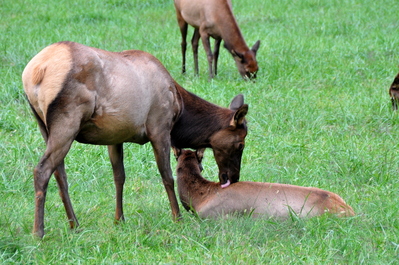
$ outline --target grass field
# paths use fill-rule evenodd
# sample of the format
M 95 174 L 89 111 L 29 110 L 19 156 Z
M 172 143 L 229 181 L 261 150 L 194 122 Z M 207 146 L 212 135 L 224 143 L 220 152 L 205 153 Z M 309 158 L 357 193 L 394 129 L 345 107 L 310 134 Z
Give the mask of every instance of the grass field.
M 6 0 L 0 3 L 0 221 L 0 264 L 399 264 L 399 172 L 398 139 L 399 117 L 391 110 L 388 89 L 399 69 L 399 25 L 397 4 L 386 0 L 295 0 L 265 1 L 233 0 L 234 12 L 249 47 L 259 39 L 262 43 L 257 56 L 260 68 L 256 83 L 242 81 L 233 60 L 226 50 L 222 49 L 217 78 L 209 82 L 204 51 L 200 46 L 200 76 L 195 78 L 190 46 L 188 50 L 187 74 L 181 75 L 180 36 L 172 0 L 90 0 L 84 1 Z M 66 160 L 72 202 L 81 225 L 77 233 L 70 231 L 54 178 L 50 181 L 45 210 L 46 235 L 42 241 L 32 236 L 34 197 L 32 170 L 42 156 L 45 146 L 24 96 L 21 81 L 21 73 L 30 59 L 48 44 L 63 40 L 69 40 L 112 51 L 131 49 L 145 50 L 156 56 L 182 86 L 209 101 L 226 107 L 236 94 L 243 93 L 249 106 L 248 121 L 249 130 L 242 162 L 241 180 L 285 183 L 322 188 L 339 194 L 353 207 L 357 215 L 352 218 L 339 219 L 325 216 L 308 220 L 291 220 L 280 223 L 270 220 L 253 220 L 245 217 L 222 220 L 200 220 L 185 212 L 181 223 L 173 223 L 168 201 L 149 145 L 125 144 L 125 161 L 127 177 L 125 192 L 125 224 L 113 225 L 115 195 L 111 168 L 105 147 L 74 144 Z M 204 175 L 216 182 L 217 168 L 209 149 L 205 154 Z

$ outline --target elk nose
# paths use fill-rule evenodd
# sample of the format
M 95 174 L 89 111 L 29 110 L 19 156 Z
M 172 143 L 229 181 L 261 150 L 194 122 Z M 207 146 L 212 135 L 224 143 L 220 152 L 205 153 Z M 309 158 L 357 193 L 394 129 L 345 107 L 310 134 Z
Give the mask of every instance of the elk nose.
M 250 76 L 248 77 L 251 79 L 256 79 L 257 75 L 257 71 L 256 71 L 252 73 L 249 73 Z
M 256 71 L 255 73 L 251 73 L 247 72 L 244 77 L 245 80 L 247 81 L 251 80 L 253 82 L 257 81 L 256 80 Z
M 245 80 L 250 80 L 255 81 L 257 74 L 257 72 L 252 72 L 254 73 L 248 72 L 247 71 L 244 77 Z

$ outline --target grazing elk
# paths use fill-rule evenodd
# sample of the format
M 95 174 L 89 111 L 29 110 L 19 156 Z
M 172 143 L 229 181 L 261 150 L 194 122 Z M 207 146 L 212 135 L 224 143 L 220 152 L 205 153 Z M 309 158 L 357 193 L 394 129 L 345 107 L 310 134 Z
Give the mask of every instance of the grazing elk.
M 244 104 L 242 95 L 236 96 L 230 104 L 230 109 L 219 107 L 206 101 L 187 91 L 176 83 L 161 63 L 153 56 L 143 51 L 133 50 L 118 52 L 110 52 L 72 42 L 59 42 L 46 47 L 29 62 L 23 72 L 22 77 L 25 92 L 46 144 L 45 152 L 34 170 L 35 208 L 34 233 L 40 237 L 44 236 L 44 207 L 48 183 L 52 173 L 54 173 L 71 228 L 79 225 L 73 209 L 68 192 L 67 178 L 64 166 L 64 160 L 74 140 L 85 144 L 107 145 L 116 187 L 116 220 L 124 220 L 122 202 L 122 198 L 125 175 L 123 160 L 123 142 L 130 142 L 141 144 L 151 142 L 160 174 L 168 196 L 173 216 L 176 220 L 180 215 L 179 208 L 174 189 L 174 182 L 170 165 L 170 151 L 171 145 L 181 148 L 212 148 L 220 171 L 219 175 L 221 183 L 225 184 L 237 182 L 239 178 L 240 164 L 247 130 L 245 118 L 249 105 Z
M 173 148 L 177 161 L 177 181 L 179 197 L 186 210 L 194 211 L 202 218 L 214 218 L 222 215 L 237 214 L 252 214 L 253 217 L 258 217 L 282 219 L 287 219 L 293 214 L 299 217 L 311 217 L 321 215 L 327 212 L 340 216 L 353 216 L 354 213 L 352 209 L 341 197 L 334 193 L 316 188 L 296 186 L 292 185 L 272 183 L 248 182 L 237 182 L 224 189 L 221 188 L 219 183 L 211 182 L 201 176 L 202 167 L 201 163 L 204 149 L 199 149 L 195 152 L 188 150 L 184 150 Z
M 217 73 L 217 64 L 219 53 L 220 44 L 223 39 L 224 46 L 232 55 L 236 63 L 239 72 L 244 79 L 251 78 L 256 78 L 256 74 L 258 70 L 258 65 L 256 59 L 256 54 L 260 44 L 259 39 L 250 50 L 248 47 L 242 35 L 232 11 L 231 0 L 174 0 L 177 18 L 182 37 L 182 41 L 181 45 L 182 51 L 182 72 L 185 73 L 186 53 L 186 41 L 188 24 L 194 27 L 194 33 L 191 41 L 194 57 L 195 72 L 198 76 L 198 44 L 200 37 L 207 55 L 208 64 L 209 78 L 213 78 Z M 213 55 L 211 50 L 210 37 L 215 38 L 215 45 Z
M 393 82 L 390 87 L 389 92 L 391 98 L 392 106 L 393 110 L 398 110 L 399 96 L 399 73 L 395 78 Z

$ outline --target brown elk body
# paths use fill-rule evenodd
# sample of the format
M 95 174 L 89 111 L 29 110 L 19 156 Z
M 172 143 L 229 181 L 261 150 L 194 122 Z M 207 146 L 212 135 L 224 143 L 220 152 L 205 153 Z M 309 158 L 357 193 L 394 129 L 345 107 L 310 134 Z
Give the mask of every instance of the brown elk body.
M 193 210 L 202 218 L 215 218 L 223 215 L 236 214 L 250 214 L 254 217 L 285 219 L 289 218 L 293 214 L 299 217 L 311 217 L 321 215 L 327 212 L 340 216 L 353 216 L 354 212 L 350 206 L 349 207 L 341 197 L 334 193 L 316 188 L 310 187 L 304 187 L 284 184 L 252 182 L 243 181 L 235 183 L 224 189 L 220 187 L 219 183 L 211 182 L 205 179 L 201 175 L 201 161 L 203 154 L 203 150 L 198 150 L 195 152 L 188 150 L 173 149 L 177 158 L 177 181 L 179 196 L 184 207 L 188 210 Z
M 46 144 L 45 152 L 34 170 L 35 210 L 34 233 L 40 237 L 44 236 L 44 206 L 48 183 L 52 173 L 54 173 L 71 228 L 78 225 L 68 192 L 67 178 L 64 166 L 64 160 L 74 140 L 83 143 L 99 145 L 107 145 L 116 187 L 116 205 L 115 220 L 123 220 L 122 196 L 125 179 L 123 160 L 123 142 L 131 142 L 141 144 L 151 142 L 160 174 L 167 193 L 174 218 L 178 218 L 180 214 L 170 165 L 170 146 L 200 148 L 209 147 L 214 150 L 215 159 L 220 169 L 220 182 L 225 183 L 238 181 L 243 148 L 239 144 L 243 144 L 247 131 L 245 116 L 249 106 L 244 104 L 242 95 L 236 96 L 230 104 L 230 109 L 219 107 L 206 101 L 187 91 L 176 83 L 161 63 L 154 57 L 146 52 L 134 50 L 119 52 L 110 52 L 71 42 L 59 42 L 46 47 L 29 62 L 22 75 L 24 89 Z
M 220 44 L 223 39 L 224 46 L 232 55 L 236 63 L 239 73 L 245 78 L 256 78 L 256 74 L 258 70 L 258 65 L 256 59 L 256 54 L 260 44 L 259 39 L 250 50 L 242 35 L 232 11 L 231 0 L 174 0 L 177 18 L 182 37 L 182 41 L 181 45 L 182 51 L 182 72 L 185 73 L 186 55 L 186 41 L 188 24 L 194 27 L 194 33 L 191 41 L 194 57 L 195 72 L 198 76 L 198 44 L 200 37 L 207 55 L 209 76 L 212 79 L 217 73 L 217 66 Z M 211 51 L 210 37 L 215 38 L 215 43 L 214 52 Z
M 390 99 L 391 97 L 392 106 L 393 110 L 398 110 L 399 96 L 399 73 L 395 78 L 393 82 L 390 87 L 389 91 Z

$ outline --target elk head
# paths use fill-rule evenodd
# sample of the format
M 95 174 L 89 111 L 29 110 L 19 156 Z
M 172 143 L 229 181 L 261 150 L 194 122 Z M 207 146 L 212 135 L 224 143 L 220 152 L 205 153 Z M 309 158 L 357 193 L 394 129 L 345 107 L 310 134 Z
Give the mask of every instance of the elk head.
M 230 109 L 235 111 L 231 119 L 228 127 L 218 131 L 210 137 L 210 144 L 213 150 L 214 156 L 219 169 L 219 179 L 223 189 L 231 184 L 239 181 L 242 154 L 245 146 L 245 138 L 247 134 L 247 129 L 245 117 L 248 110 L 248 105 L 243 103 L 243 99 L 242 94 L 233 99 L 230 105 Z
M 237 66 L 239 72 L 244 79 L 255 79 L 258 69 L 258 65 L 256 60 L 256 56 L 257 50 L 258 50 L 260 45 L 260 41 L 258 40 L 253 46 L 251 49 L 243 53 L 240 53 L 234 50 L 231 50 L 231 54 L 232 54 Z

